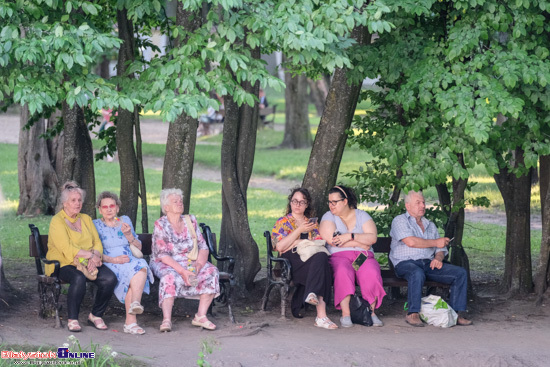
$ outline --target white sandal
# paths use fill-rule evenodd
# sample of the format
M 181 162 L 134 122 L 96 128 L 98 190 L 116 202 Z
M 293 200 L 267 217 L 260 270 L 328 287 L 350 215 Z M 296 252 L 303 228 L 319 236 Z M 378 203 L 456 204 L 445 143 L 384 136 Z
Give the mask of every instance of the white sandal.
M 305 303 L 307 303 L 311 305 L 316 306 L 319 304 L 319 300 L 316 294 L 312 292 L 313 293 L 309 293 L 305 301 Z
M 139 301 L 135 301 L 133 302 L 132 302 L 129 309 L 128 314 L 132 315 L 136 315 L 141 314 L 144 312 L 144 308 L 140 303 Z
M 123 331 L 124 329 L 124 333 L 127 333 L 135 335 L 141 335 L 145 334 L 145 330 L 136 323 L 133 323 L 128 325 L 124 324 Z
M 314 326 L 315 325 L 317 327 L 333 330 L 338 328 L 338 326 L 327 317 L 322 318 L 316 317 Z

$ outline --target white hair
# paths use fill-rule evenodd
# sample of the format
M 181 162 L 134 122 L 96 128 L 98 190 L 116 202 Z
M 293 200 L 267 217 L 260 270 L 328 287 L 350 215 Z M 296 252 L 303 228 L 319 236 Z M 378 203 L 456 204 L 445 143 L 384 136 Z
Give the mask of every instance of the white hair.
M 63 207 L 64 203 L 68 200 L 69 194 L 71 192 L 75 191 L 79 193 L 83 202 L 84 202 L 86 194 L 85 190 L 79 187 L 79 185 L 74 181 L 70 180 L 70 181 L 65 182 L 62 187 L 56 212 L 60 211 Z
M 161 210 L 163 214 L 166 214 L 164 208 L 164 206 L 168 205 L 168 197 L 172 195 L 176 195 L 183 200 L 183 194 L 182 190 L 174 188 L 169 188 L 171 189 L 165 189 L 161 191 L 160 196 L 160 200 Z
M 414 195 L 419 195 L 423 197 L 423 195 L 422 191 L 418 191 L 418 192 L 411 190 L 404 196 L 404 200 L 405 204 L 410 203 Z

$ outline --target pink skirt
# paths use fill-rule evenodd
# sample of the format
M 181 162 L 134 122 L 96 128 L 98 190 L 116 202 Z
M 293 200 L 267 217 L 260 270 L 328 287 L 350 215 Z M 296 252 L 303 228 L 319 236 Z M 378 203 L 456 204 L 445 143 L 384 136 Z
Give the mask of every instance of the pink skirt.
M 376 304 L 375 308 L 379 308 L 386 293 L 384 289 L 379 265 L 371 251 L 361 251 L 369 257 L 356 272 L 352 265 L 353 262 L 359 254 L 359 251 L 344 251 L 335 253 L 330 256 L 330 263 L 332 267 L 334 276 L 334 304 L 337 309 L 341 309 L 340 302 L 349 295 L 354 295 L 356 282 L 358 283 L 363 298 L 371 304 L 376 300 Z

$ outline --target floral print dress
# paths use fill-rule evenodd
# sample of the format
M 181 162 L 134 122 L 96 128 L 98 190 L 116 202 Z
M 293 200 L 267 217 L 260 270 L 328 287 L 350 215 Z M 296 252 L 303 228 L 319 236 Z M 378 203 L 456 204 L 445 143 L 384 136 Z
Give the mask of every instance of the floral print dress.
M 193 241 L 191 231 L 187 228 L 187 224 L 182 215 L 181 218 L 184 224 L 182 233 L 176 233 L 165 215 L 155 222 L 152 243 L 152 254 L 150 264 L 153 273 L 160 279 L 159 288 L 159 306 L 161 307 L 165 298 L 180 297 L 195 299 L 199 299 L 201 294 L 214 294 L 216 298 L 220 294 L 219 279 L 219 274 L 218 269 L 208 261 L 196 276 L 198 283 L 196 287 L 186 285 L 182 276 L 175 269 L 161 261 L 163 257 L 170 256 L 184 268 L 192 267 L 195 268 L 195 261 L 188 260 L 187 256 L 191 251 L 193 247 Z M 208 247 L 201 233 L 197 227 L 197 222 L 195 217 L 191 215 L 190 218 L 195 231 L 199 250 L 208 250 Z
M 147 269 L 148 278 L 145 283 L 144 292 L 149 294 L 150 290 L 150 283 L 155 282 L 146 260 L 137 258 L 132 255 L 128 241 L 125 237 L 121 230 L 121 225 L 114 227 L 108 227 L 100 218 L 92 221 L 96 228 L 103 246 L 103 254 L 109 256 L 114 257 L 126 255 L 130 258 L 130 262 L 122 264 L 104 263 L 108 268 L 114 272 L 118 280 L 114 293 L 120 302 L 124 304 L 126 295 L 130 286 L 130 282 L 134 275 L 143 268 Z M 137 237 L 130 218 L 126 216 L 121 216 L 120 220 L 130 225 L 133 237 Z

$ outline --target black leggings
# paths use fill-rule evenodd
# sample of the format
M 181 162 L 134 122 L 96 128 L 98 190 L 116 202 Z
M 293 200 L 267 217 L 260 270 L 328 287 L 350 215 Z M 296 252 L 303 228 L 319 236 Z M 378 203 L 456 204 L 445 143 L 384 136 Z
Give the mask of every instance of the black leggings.
M 86 282 L 91 280 L 88 280 L 81 271 L 77 270 L 75 266 L 68 265 L 61 268 L 59 272 L 59 278 L 64 281 L 70 284 L 67 297 L 68 319 L 73 319 L 77 320 L 79 315 L 80 306 L 86 291 Z M 118 281 L 114 273 L 104 265 L 98 267 L 98 274 L 96 280 L 91 281 L 97 285 L 97 291 L 93 307 L 91 313 L 97 317 L 102 317 L 106 309 Z

